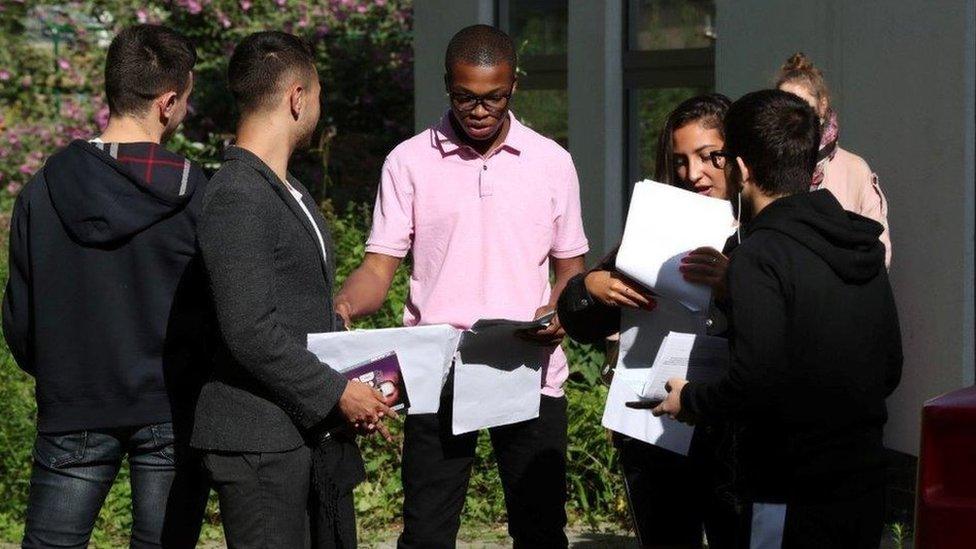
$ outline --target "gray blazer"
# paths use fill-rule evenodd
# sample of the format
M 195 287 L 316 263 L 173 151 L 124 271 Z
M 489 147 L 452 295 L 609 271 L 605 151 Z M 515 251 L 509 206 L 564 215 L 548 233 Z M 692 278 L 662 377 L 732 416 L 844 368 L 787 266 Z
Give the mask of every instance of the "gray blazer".
M 275 452 L 293 449 L 304 443 L 309 431 L 329 420 L 339 423 L 337 404 L 347 382 L 343 375 L 324 365 L 306 348 L 306 334 L 333 331 L 338 328 L 332 306 L 333 272 L 331 257 L 323 257 L 318 239 L 307 217 L 275 174 L 257 156 L 239 147 L 228 147 L 224 163 L 205 190 L 198 238 L 220 332 L 211 375 L 202 389 L 196 408 L 191 444 L 200 449 L 243 452 Z M 327 250 L 332 250 L 328 227 L 306 189 L 290 175 L 288 182 L 300 191 L 326 242 Z

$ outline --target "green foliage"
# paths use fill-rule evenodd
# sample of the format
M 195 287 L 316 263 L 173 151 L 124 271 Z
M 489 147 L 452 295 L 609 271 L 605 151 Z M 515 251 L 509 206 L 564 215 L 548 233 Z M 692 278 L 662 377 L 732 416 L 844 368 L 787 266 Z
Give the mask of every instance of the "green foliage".
M 215 165 L 223 142 L 231 136 L 237 116 L 225 80 L 227 60 L 236 43 L 251 32 L 280 29 L 305 37 L 313 47 L 322 87 L 322 116 L 312 149 L 296 156 L 291 167 L 318 198 L 329 197 L 342 204 L 371 199 L 383 159 L 395 144 L 413 133 L 413 63 L 410 32 L 412 23 L 411 0 L 329 0 L 318 2 L 291 0 L 182 0 L 151 2 L 132 0 L 91 0 L 59 2 L 0 2 L 0 126 L 9 144 L 0 150 L 0 208 L 9 209 L 9 202 L 48 155 L 75 138 L 89 138 L 108 122 L 108 110 L 102 97 L 104 56 L 114 32 L 134 23 L 162 23 L 178 29 L 193 41 L 198 54 L 190 112 L 173 144 L 201 163 Z

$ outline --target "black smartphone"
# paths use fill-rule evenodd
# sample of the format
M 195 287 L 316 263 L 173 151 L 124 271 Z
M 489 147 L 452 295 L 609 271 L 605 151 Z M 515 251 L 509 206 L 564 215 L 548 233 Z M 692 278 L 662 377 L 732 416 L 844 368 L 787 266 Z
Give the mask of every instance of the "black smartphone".
M 653 409 L 659 405 L 664 401 L 658 400 L 639 400 L 637 401 L 629 401 L 624 404 L 629 408 L 638 409 Z

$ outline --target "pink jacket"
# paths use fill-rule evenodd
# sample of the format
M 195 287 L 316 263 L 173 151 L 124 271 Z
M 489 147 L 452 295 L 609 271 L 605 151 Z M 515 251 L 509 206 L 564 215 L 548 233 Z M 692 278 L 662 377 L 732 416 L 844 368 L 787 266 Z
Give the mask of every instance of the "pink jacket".
M 886 249 L 886 266 L 890 266 L 891 256 L 891 245 L 888 221 L 888 204 L 878 182 L 878 178 L 862 158 L 838 147 L 835 156 L 826 166 L 824 180 L 820 187 L 828 189 L 833 193 L 845 210 L 854 212 L 877 221 L 883 225 L 884 230 L 880 238 Z

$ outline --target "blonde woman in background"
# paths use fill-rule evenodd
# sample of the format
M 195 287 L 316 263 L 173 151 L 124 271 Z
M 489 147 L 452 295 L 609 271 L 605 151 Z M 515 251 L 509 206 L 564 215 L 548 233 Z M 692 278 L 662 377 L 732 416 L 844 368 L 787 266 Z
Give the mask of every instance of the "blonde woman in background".
M 844 208 L 879 222 L 885 227 L 880 239 L 886 249 L 885 266 L 890 265 L 892 251 L 888 221 L 888 204 L 879 184 L 877 176 L 862 158 L 838 146 L 839 131 L 837 113 L 832 109 L 829 91 L 822 72 L 802 53 L 794 53 L 782 67 L 777 76 L 776 85 L 778 89 L 795 94 L 810 104 L 820 118 L 821 126 L 821 140 L 816 168 L 811 185 L 811 191 L 823 188 L 832 192 Z

